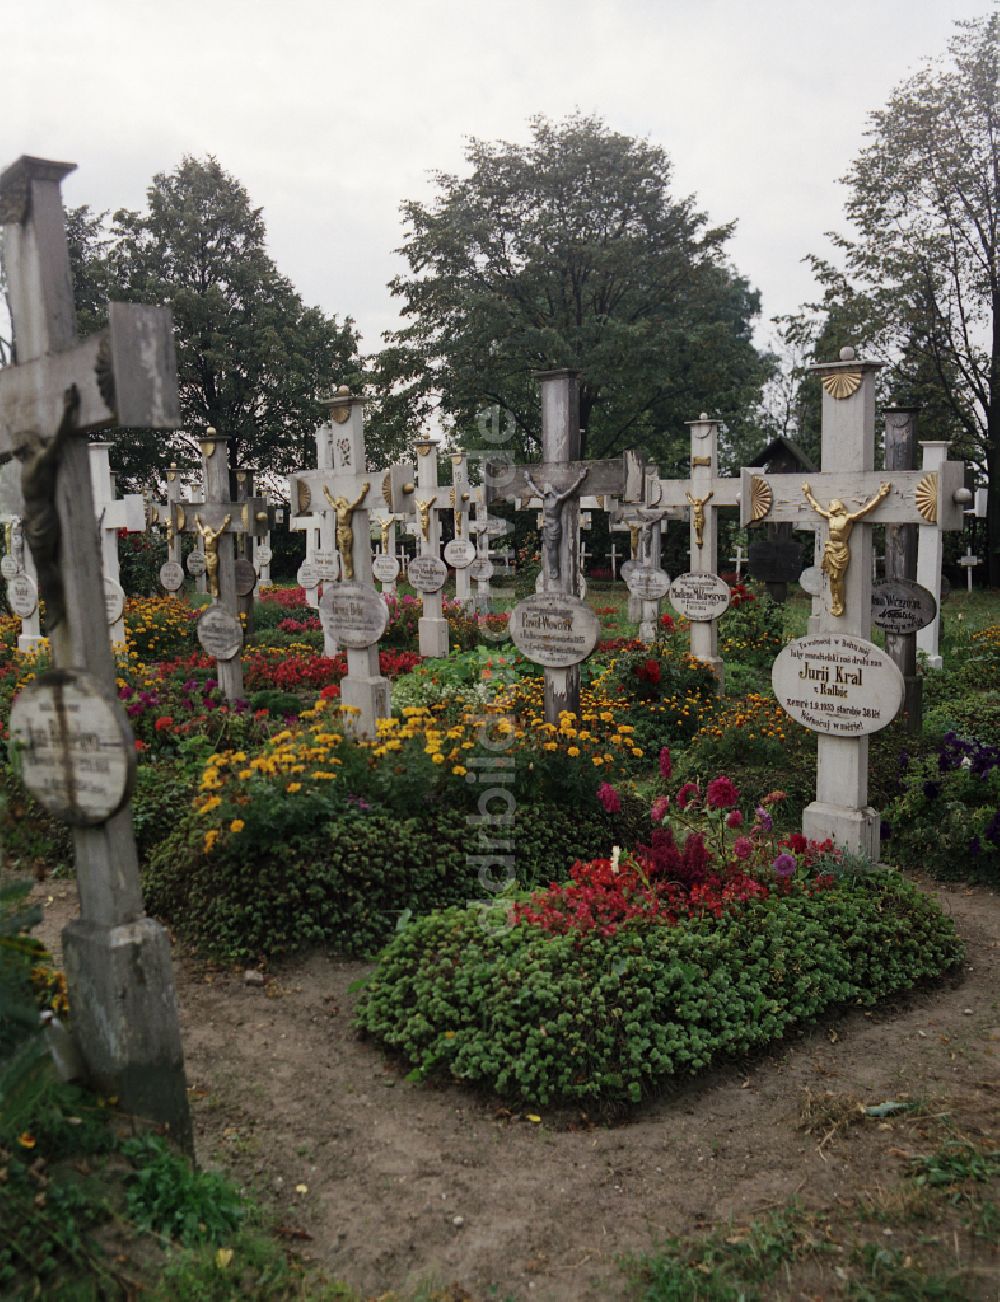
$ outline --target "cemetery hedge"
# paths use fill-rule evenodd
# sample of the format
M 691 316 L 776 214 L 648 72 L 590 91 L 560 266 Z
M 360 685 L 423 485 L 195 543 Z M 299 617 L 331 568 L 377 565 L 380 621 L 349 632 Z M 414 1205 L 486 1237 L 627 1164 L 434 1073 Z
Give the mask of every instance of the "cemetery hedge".
M 175 829 L 151 851 L 143 877 L 147 908 L 203 954 L 232 962 L 286 956 L 321 944 L 343 954 L 370 955 L 389 939 L 400 918 L 487 897 L 474 856 L 482 852 L 461 808 L 436 807 L 410 816 L 356 805 L 333 816 L 322 803 L 284 802 L 284 823 L 270 810 L 268 837 L 224 838 L 206 844 L 205 819 L 190 810 Z M 531 886 L 562 874 L 575 860 L 606 852 L 613 842 L 631 843 L 639 832 L 639 806 L 627 800 L 618 814 L 608 814 L 596 803 L 583 809 L 550 804 L 518 805 L 512 839 L 518 885 Z
M 673 1078 L 694 1074 L 735 1055 L 744 1055 L 835 1008 L 870 1006 L 956 967 L 963 951 L 952 924 L 932 900 L 892 873 L 868 876 L 846 874 L 819 890 L 802 880 L 764 898 L 749 898 L 713 913 L 708 909 L 670 923 L 634 917 L 609 935 L 598 929 L 554 934 L 523 920 L 510 926 L 500 910 L 485 918 L 480 910 L 454 908 L 409 923 L 388 945 L 361 995 L 356 1026 L 413 1065 L 416 1076 L 442 1076 L 484 1087 L 520 1104 L 610 1106 L 636 1103 Z

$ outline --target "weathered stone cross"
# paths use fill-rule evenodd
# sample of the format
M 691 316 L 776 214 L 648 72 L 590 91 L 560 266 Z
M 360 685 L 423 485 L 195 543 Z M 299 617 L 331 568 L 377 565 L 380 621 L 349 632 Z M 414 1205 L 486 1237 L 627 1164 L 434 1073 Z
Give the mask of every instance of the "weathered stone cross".
M 108 635 L 86 439 L 88 431 L 119 425 L 172 430 L 180 425 L 170 313 L 161 308 L 111 303 L 109 328 L 81 342 L 76 339 L 74 299 L 59 184 L 74 166 L 24 156 L 0 175 L 0 218 L 17 364 L 0 372 L 0 456 L 21 461 L 26 538 L 36 561 L 56 669 L 24 689 L 12 707 L 11 727 L 26 784 L 43 804 L 72 824 L 81 917 L 63 930 L 64 958 L 73 1013 L 72 1028 L 90 1076 L 104 1093 L 118 1096 L 124 1108 L 169 1125 L 178 1141 L 190 1146 L 191 1132 L 169 945 L 164 930 L 144 914 L 129 800 L 136 752 L 116 694 L 114 664 Z
M 934 471 L 874 471 L 874 377 L 881 364 L 856 360 L 853 349 L 845 348 L 838 362 L 812 367 L 823 383 L 821 472 L 805 479 L 742 469 L 741 525 L 800 521 L 812 517 L 819 519 L 824 587 L 818 633 L 790 644 L 776 661 L 773 676 L 777 696 L 793 716 L 818 734 L 817 799 L 803 813 L 803 833 L 819 841 L 831 836 L 840 845 L 878 860 L 880 818 L 868 805 L 868 734 L 890 723 L 902 700 L 903 679 L 891 660 L 870 643 L 872 568 L 871 525 L 923 523 L 940 530 L 962 528 L 963 463 L 946 461 Z
M 534 611 L 530 621 L 543 642 L 547 624 L 551 629 L 553 642 L 584 641 L 582 625 L 588 613 L 579 600 L 580 588 L 577 544 L 580 489 L 595 497 L 615 496 L 628 503 L 642 503 L 645 472 L 641 457 L 630 451 L 615 460 L 580 462 L 579 372 L 560 370 L 539 374 L 542 406 L 542 463 L 507 467 L 505 474 L 490 472 L 493 499 L 511 500 L 520 508 L 534 496 L 541 498 L 543 515 L 543 592 L 520 606 Z M 580 713 L 580 656 L 574 664 L 550 665 L 543 660 L 545 683 L 545 718 L 556 724 L 562 711 Z M 547 616 L 540 598 L 560 596 L 577 600 L 552 604 L 552 615 Z M 565 637 L 557 637 L 557 623 L 564 624 Z
M 200 538 L 204 550 L 208 590 L 213 602 L 198 619 L 198 637 L 205 651 L 216 658 L 220 688 L 228 700 L 241 699 L 244 693 L 241 653 L 243 634 L 238 615 L 239 610 L 235 544 L 236 535 L 262 536 L 269 527 L 268 503 L 265 498 L 249 498 L 243 501 L 232 501 L 226 437 L 210 426 L 200 440 L 203 466 L 203 501 L 172 502 L 172 521 L 175 534 L 190 533 Z

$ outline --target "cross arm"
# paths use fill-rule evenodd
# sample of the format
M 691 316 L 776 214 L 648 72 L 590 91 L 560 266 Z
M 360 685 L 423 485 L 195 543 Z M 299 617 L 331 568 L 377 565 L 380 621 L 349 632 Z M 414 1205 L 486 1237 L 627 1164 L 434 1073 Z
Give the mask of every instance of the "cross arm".
M 65 391 L 75 384 L 81 398 L 76 428 L 82 433 L 114 425 L 172 430 L 181 424 L 177 393 L 176 368 L 170 309 L 134 304 L 112 303 L 109 327 L 70 347 L 0 371 L 0 455 L 13 453 L 29 435 L 52 439 L 63 416 Z
M 525 466 L 509 467 L 509 473 L 504 474 L 501 466 L 495 466 L 490 476 L 488 499 L 509 501 L 528 500 L 536 495 L 528 482 L 529 478 L 541 487 L 550 482 L 559 493 L 574 484 L 582 472 L 587 471 L 581 485 L 589 496 L 613 495 L 630 502 L 643 501 L 644 464 L 638 453 L 627 451 L 619 458 L 600 461 L 573 461 L 549 463 L 543 462 Z
M 195 519 L 200 518 L 202 524 L 214 530 L 219 529 L 228 515 L 230 519 L 224 530 L 229 534 L 248 534 L 261 538 L 269 529 L 268 504 L 266 498 L 253 498 L 240 502 L 171 502 L 171 515 L 175 531 L 191 533 L 196 531 Z
M 106 503 L 102 508 L 105 527 L 118 529 L 125 528 L 129 532 L 144 532 L 146 527 L 146 507 L 144 499 L 138 494 L 128 494 L 123 497 Z
M 733 478 L 714 477 L 709 481 L 700 483 L 697 491 L 700 498 L 708 493 L 712 493 L 710 504 L 718 508 L 736 507 L 740 505 L 741 495 L 741 480 Z M 690 505 L 687 498 L 688 493 L 694 494 L 691 480 L 662 480 L 658 481 L 660 492 L 655 504 L 659 506 L 688 509 Z
M 821 519 L 807 501 L 803 488 L 806 483 L 825 509 L 833 499 L 841 501 L 849 512 L 856 511 L 872 499 L 886 481 L 891 484 L 890 492 L 863 519 L 872 524 L 935 524 L 944 531 L 963 528 L 964 484 L 964 462 L 946 461 L 937 470 L 845 472 L 823 472 L 811 475 L 765 475 L 752 468 L 743 468 L 741 474 L 740 527 L 758 523 L 789 523 L 811 528 Z

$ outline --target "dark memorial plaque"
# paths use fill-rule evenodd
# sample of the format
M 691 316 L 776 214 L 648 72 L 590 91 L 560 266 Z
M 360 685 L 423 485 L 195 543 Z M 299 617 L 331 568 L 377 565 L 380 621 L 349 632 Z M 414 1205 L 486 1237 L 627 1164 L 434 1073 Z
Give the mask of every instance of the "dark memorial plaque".
M 567 668 L 587 658 L 596 646 L 600 632 L 600 621 L 588 605 L 578 598 L 558 593 L 534 595 L 518 603 L 511 615 L 509 629 L 511 639 L 526 658 L 546 668 Z
M 23 689 L 13 703 L 10 719 L 11 755 L 28 791 L 55 817 L 74 826 L 92 826 L 105 822 L 125 804 L 134 784 L 136 764 L 134 740 L 119 702 L 107 695 L 95 676 L 76 670 L 51 670 Z
M 914 633 L 930 624 L 937 615 L 937 604 L 932 593 L 914 581 L 900 579 L 881 582 L 872 588 L 872 620 L 877 626 L 894 635 Z
M 802 571 L 801 546 L 797 541 L 779 540 L 752 541 L 749 546 L 748 565 L 753 578 L 765 583 L 786 583 L 798 581 Z
M 252 562 L 240 556 L 234 563 L 234 582 L 236 594 L 241 597 L 246 596 L 253 592 L 257 582 L 257 572 Z

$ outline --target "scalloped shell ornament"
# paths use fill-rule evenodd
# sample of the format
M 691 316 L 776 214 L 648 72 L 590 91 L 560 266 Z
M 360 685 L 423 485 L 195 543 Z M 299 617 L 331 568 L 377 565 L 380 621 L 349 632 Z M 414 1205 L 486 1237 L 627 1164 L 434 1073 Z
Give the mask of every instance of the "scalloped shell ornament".
M 938 477 L 936 473 L 932 472 L 923 476 L 917 485 L 915 492 L 915 503 L 918 511 L 923 519 L 932 524 L 937 522 Z
M 770 484 L 762 476 L 751 476 L 750 507 L 750 518 L 752 523 L 762 520 L 770 513 L 773 503 L 773 494 Z
M 824 390 L 828 395 L 837 400 L 841 400 L 851 397 L 860 388 L 863 373 L 859 370 L 845 370 L 823 376 L 821 382 Z

